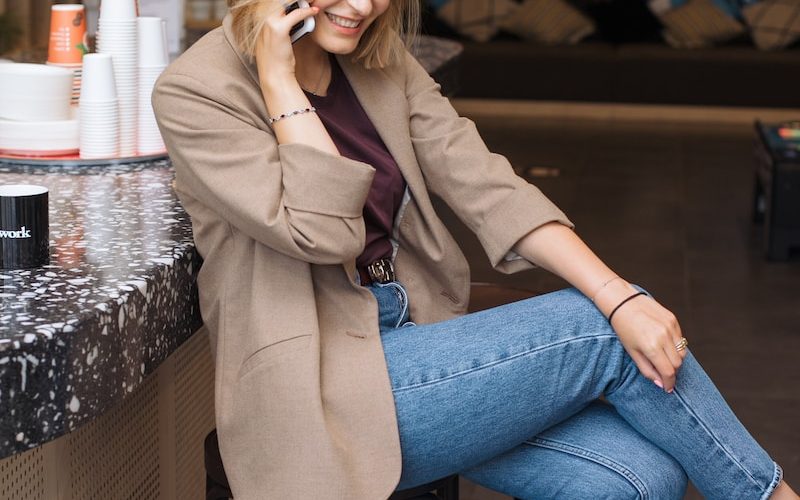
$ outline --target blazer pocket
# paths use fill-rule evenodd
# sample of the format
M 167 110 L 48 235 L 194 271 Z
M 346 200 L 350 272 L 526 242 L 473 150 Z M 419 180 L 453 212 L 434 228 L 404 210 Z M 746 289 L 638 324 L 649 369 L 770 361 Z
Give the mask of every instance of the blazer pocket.
M 284 358 L 289 354 L 303 349 L 307 347 L 312 336 L 311 334 L 304 334 L 279 341 L 259 349 L 247 358 L 242 365 L 237 376 L 237 381 L 243 378 L 255 368 L 270 365 Z

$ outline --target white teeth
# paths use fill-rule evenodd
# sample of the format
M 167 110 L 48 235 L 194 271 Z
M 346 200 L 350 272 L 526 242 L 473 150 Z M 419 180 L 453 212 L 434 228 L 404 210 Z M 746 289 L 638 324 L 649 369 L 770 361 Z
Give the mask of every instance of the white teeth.
M 330 13 L 326 13 L 328 17 L 333 23 L 346 28 L 356 28 L 360 25 L 360 21 L 354 21 L 341 17 L 335 15 Z

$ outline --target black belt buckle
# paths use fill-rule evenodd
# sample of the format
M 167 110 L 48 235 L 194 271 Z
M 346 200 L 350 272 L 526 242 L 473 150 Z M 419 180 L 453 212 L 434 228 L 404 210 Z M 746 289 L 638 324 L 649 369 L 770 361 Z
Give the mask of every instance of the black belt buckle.
M 392 262 L 390 259 L 380 259 L 366 266 L 367 272 L 372 282 L 385 283 L 395 281 L 395 274 Z

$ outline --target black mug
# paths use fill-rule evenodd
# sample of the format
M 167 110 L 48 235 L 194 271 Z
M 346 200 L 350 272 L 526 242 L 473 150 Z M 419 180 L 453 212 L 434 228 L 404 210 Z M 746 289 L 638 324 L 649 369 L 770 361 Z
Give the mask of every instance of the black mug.
M 0 268 L 5 270 L 35 268 L 49 263 L 49 193 L 47 187 L 32 185 L 0 185 Z

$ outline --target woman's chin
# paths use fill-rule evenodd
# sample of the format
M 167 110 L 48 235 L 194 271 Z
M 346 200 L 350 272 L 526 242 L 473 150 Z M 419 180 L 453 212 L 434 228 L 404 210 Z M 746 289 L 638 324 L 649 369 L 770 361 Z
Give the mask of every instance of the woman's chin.
M 356 50 L 358 43 L 350 40 L 335 40 L 327 39 L 317 44 L 329 53 L 340 55 L 347 55 L 352 53 Z

